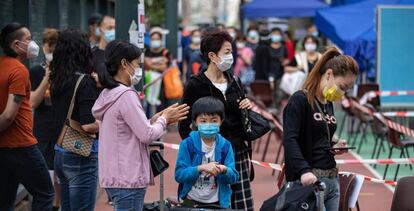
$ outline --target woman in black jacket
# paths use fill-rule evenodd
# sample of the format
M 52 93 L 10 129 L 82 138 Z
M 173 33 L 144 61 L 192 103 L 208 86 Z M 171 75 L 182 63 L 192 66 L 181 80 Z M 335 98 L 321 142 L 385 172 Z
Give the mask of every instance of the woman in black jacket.
M 284 111 L 283 120 L 283 141 L 285 152 L 286 181 L 292 181 L 299 180 L 304 186 L 314 184 L 318 179 L 326 184 L 325 195 L 325 203 L 326 210 L 333 211 L 337 211 L 339 206 L 339 192 L 338 171 L 335 160 L 334 155 L 345 153 L 347 150 L 336 150 L 333 148 L 346 147 L 346 141 L 342 140 L 338 141 L 332 139 L 336 129 L 336 119 L 334 115 L 333 102 L 340 100 L 346 91 L 352 88 L 358 74 L 358 66 L 355 60 L 349 56 L 341 55 L 336 48 L 333 47 L 328 49 L 318 61 L 305 82 L 303 90 L 298 91 L 292 95 Z
M 232 196 L 232 208 L 236 209 L 253 210 L 253 202 L 250 187 L 250 170 L 251 166 L 249 154 L 249 149 L 243 137 L 244 133 L 241 118 L 241 109 L 251 109 L 251 102 L 247 99 L 240 99 L 240 89 L 237 83 L 241 84 L 239 79 L 235 79 L 229 70 L 233 63 L 232 48 L 231 44 L 232 40 L 231 36 L 225 32 L 213 32 L 204 36 L 201 43 L 200 51 L 208 66 L 207 69 L 202 70 L 197 76 L 193 76 L 187 83 L 184 91 L 183 102 L 191 107 L 197 99 L 207 96 L 212 96 L 221 100 L 225 106 L 225 118 L 223 124 L 221 125 L 220 132 L 227 140 L 231 141 L 235 154 L 236 168 L 240 175 L 240 180 L 232 186 L 233 193 Z M 190 117 L 179 123 L 179 131 L 182 138 L 186 138 L 192 129 L 191 124 L 191 118 Z

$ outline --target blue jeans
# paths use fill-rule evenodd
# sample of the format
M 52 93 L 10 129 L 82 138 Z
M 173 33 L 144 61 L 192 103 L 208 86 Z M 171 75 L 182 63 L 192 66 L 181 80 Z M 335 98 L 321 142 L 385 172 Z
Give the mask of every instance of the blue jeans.
M 325 183 L 326 187 L 324 194 L 324 200 L 325 210 L 328 211 L 338 211 L 339 209 L 339 199 L 340 195 L 339 186 L 339 179 L 337 178 L 319 177 L 318 179 L 323 182 Z
M 88 157 L 84 157 L 68 152 L 56 151 L 54 164 L 55 166 L 55 171 L 58 178 L 61 189 L 61 207 L 62 211 L 93 211 L 95 206 L 98 175 L 98 162 L 97 153 L 93 153 Z
M 13 210 L 14 204 L 19 183 L 23 185 L 33 197 L 32 208 L 33 211 L 47 211 L 52 210 L 52 206 L 54 194 L 54 190 L 51 181 L 46 163 L 37 145 L 21 148 L 0 148 L 0 167 L 1 171 L 0 176 L 0 211 L 9 211 Z
M 109 195 L 109 196 L 113 203 L 114 209 L 114 211 L 142 211 L 143 209 L 144 201 L 146 190 L 146 188 L 126 189 L 128 188 L 106 188 L 106 190 Z

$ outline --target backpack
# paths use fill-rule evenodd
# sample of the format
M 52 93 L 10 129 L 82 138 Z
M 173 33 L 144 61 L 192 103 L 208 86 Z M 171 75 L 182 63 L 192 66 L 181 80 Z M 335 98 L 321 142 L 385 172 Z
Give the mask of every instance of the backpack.
M 323 202 L 324 200 L 322 192 L 324 192 L 325 185 L 317 182 L 313 185 L 306 186 L 302 186 L 298 180 L 293 182 L 288 182 L 280 189 L 278 193 L 265 201 L 264 202 L 259 211 L 314 211 L 318 211 L 323 210 Z

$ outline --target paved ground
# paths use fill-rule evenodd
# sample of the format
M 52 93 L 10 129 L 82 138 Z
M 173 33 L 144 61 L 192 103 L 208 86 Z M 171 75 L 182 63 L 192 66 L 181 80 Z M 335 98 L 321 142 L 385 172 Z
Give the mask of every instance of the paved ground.
M 392 191 L 384 185 L 367 182 L 365 182 L 361 191 L 359 199 L 361 210 L 389 211 L 392 199 Z M 256 176 L 255 180 L 252 184 L 254 201 L 255 205 L 255 210 L 259 210 L 260 206 L 262 205 L 263 201 L 275 194 L 278 190 L 276 183 L 276 177 L 271 175 L 271 170 L 257 166 L 255 168 Z M 165 174 L 165 196 L 176 196 L 178 186 L 174 179 L 173 170 L 174 172 L 177 151 L 170 149 L 165 149 L 165 159 L 170 163 L 170 167 Z M 358 173 L 369 176 L 374 176 L 368 169 L 368 168 L 362 165 L 343 165 L 339 167 L 341 171 L 349 171 Z M 159 182 L 157 179 L 156 186 L 148 188 L 145 201 L 150 202 L 155 201 L 159 199 Z M 266 157 L 266 162 L 274 162 L 277 151 L 277 147 L 279 142 L 276 138 L 272 138 L 270 147 Z M 102 211 L 111 210 L 111 208 L 106 202 L 106 197 L 105 193 L 102 193 L 98 200 L 97 205 L 95 210 Z M 177 132 L 170 132 L 164 137 L 164 141 L 170 143 L 179 143 L 180 140 Z M 259 160 L 261 159 L 264 146 L 263 142 L 261 145 L 261 150 L 253 155 L 254 159 Z M 348 154 L 337 158 L 340 159 L 356 159 L 352 154 Z

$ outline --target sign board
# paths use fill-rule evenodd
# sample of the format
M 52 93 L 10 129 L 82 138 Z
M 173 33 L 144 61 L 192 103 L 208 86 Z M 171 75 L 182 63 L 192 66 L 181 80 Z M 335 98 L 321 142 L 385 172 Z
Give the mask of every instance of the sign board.
M 409 91 L 414 90 L 414 44 L 413 40 L 414 34 L 414 6 L 378 6 L 377 23 L 377 79 L 381 91 Z M 409 96 L 399 96 L 381 97 L 381 105 L 385 107 L 401 107 L 405 108 L 410 107 L 414 107 L 414 96 Z

